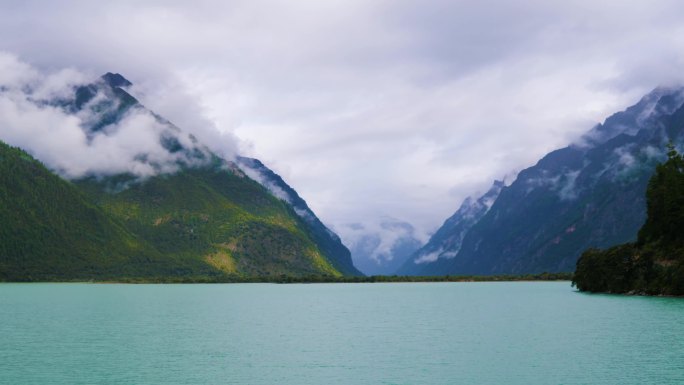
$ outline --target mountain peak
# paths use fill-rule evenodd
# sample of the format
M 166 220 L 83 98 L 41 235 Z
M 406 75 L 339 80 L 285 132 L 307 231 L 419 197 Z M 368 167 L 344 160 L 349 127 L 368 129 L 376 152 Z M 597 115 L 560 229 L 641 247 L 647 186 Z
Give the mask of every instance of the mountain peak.
M 609 116 L 603 123 L 597 125 L 581 137 L 579 141 L 574 144 L 580 148 L 596 147 L 621 134 L 635 135 L 644 128 L 652 129 L 658 125 L 653 123 L 664 116 L 671 115 L 684 104 L 684 86 L 671 85 L 673 86 L 658 86 L 645 95 L 635 104 L 622 111 Z
M 132 85 L 132 83 L 120 74 L 108 72 L 100 77 L 110 86 L 113 87 L 127 87 Z

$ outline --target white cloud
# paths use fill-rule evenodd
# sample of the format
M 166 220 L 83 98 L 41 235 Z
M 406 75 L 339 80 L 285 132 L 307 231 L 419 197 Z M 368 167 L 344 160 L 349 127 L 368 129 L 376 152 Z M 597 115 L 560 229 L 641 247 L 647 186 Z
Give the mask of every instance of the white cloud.
M 153 115 L 150 111 L 140 108 L 131 108 L 117 121 L 91 133 L 90 128 L 101 119 L 102 114 L 118 108 L 118 104 L 105 104 L 113 99 L 100 91 L 76 114 L 57 103 L 61 100 L 73 100 L 76 87 L 98 80 L 71 69 L 45 74 L 18 60 L 12 55 L 4 53 L 0 56 L 0 73 L 6 74 L 0 81 L 0 139 L 12 145 L 24 148 L 54 170 L 67 178 L 77 178 L 89 175 L 106 175 L 129 173 L 143 178 L 160 173 L 176 172 L 180 162 L 191 164 L 201 162 L 181 151 L 171 152 L 162 144 L 161 137 L 172 136 L 186 149 L 200 148 L 190 139 L 188 134 L 176 130 Z
M 229 160 L 233 158 L 238 152 L 241 144 L 239 140 L 231 131 L 219 129 L 214 121 L 207 117 L 208 113 L 200 104 L 198 98 L 193 97 L 188 91 L 188 86 L 184 83 L 182 78 L 172 75 L 167 75 L 163 77 L 156 77 L 151 80 L 143 79 L 139 82 L 137 81 L 129 88 L 129 92 L 137 98 L 144 106 L 158 114 L 186 132 L 190 132 L 197 138 L 199 142 L 206 145 L 215 153 Z
M 285 202 L 290 204 L 292 203 L 292 199 L 288 193 L 279 186 L 269 180 L 261 171 L 257 169 L 251 168 L 244 164 L 240 164 L 240 169 L 250 178 L 256 181 L 270 191 L 272 195 L 281 200 Z M 295 209 L 295 210 L 299 216 L 304 217 L 303 212 L 305 211 Z
M 420 255 L 420 256 L 413 261 L 416 264 L 431 263 L 436 261 L 440 256 L 444 249 L 440 249 L 434 252 Z
M 577 170 L 568 172 L 563 175 L 563 182 L 558 191 L 559 196 L 561 200 L 573 200 L 577 198 L 579 192 L 578 192 L 575 184 L 581 170 Z
M 364 255 L 352 255 L 356 258 L 367 258 L 372 260 L 378 265 L 383 265 L 392 260 L 395 256 L 396 249 L 403 242 L 413 242 L 418 241 L 424 244 L 429 239 L 428 235 L 423 233 L 418 233 L 414 227 L 407 222 L 395 218 L 383 217 L 376 220 L 369 220 L 363 223 L 347 223 L 334 229 L 345 241 L 345 245 L 349 247 L 352 252 L 357 251 Z
M 42 69 L 72 67 L 96 72 L 121 72 L 151 95 L 143 101 L 178 125 L 205 127 L 211 145 L 238 147 L 230 138 L 233 132 L 248 143 L 239 149 L 263 160 L 296 188 L 322 220 L 338 229 L 347 222 L 373 222 L 386 215 L 410 220 L 419 232 L 434 230 L 471 192 L 487 188 L 493 179 L 531 165 L 548 151 L 571 142 L 608 115 L 637 101 L 641 95 L 658 85 L 681 81 L 684 62 L 684 4 L 671 0 L 641 2 L 572 0 L 563 3 L 534 0 L 511 3 L 496 1 L 310 1 L 288 2 L 260 1 L 123 1 L 105 4 L 75 1 L 23 2 L 0 8 L 0 48 L 16 52 Z M 185 99 L 199 102 L 194 108 L 184 108 Z M 186 95 L 174 101 L 179 88 Z
M 30 84 L 40 77 L 38 72 L 29 65 L 18 60 L 16 56 L 9 53 L 0 51 L 0 86 L 4 89 L 15 89 Z

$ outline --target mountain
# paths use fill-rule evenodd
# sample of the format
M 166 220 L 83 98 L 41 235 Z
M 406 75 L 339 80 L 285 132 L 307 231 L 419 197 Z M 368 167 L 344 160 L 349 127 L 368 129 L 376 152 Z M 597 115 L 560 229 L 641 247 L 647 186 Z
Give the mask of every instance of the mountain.
M 421 245 L 414 227 L 409 223 L 391 218 L 385 218 L 376 225 L 365 225 L 358 223 L 349 224 L 344 229 L 355 265 L 365 274 L 370 276 L 377 275 L 393 275 Z
M 400 275 L 439 275 L 452 258 L 458 254 L 466 234 L 490 209 L 504 186 L 503 181 L 495 181 L 489 190 L 476 200 L 471 197 L 466 198 L 457 211 L 450 217 L 443 224 L 424 246 L 415 251 L 395 272 Z
M 605 250 L 590 249 L 583 253 L 578 262 L 572 283 L 581 291 L 613 293 L 630 293 L 656 295 L 684 295 L 684 237 L 681 230 L 684 226 L 684 158 L 671 146 L 667 162 L 658 166 L 654 175 L 649 182 L 646 195 L 647 203 L 647 219 L 639 232 L 637 242 L 615 246 Z
M 303 224 L 304 228 L 318 248 L 328 259 L 336 269 L 346 275 L 362 275 L 353 264 L 350 252 L 343 244 L 339 236 L 325 226 L 308 206 L 306 202 L 278 175 L 264 165 L 260 160 L 238 156 L 237 163 L 245 173 L 268 189 L 274 196 L 279 198 L 288 204 Z
M 232 277 L 306 276 L 313 275 L 362 275 L 353 265 L 348 250 L 336 235 L 321 223 L 302 198 L 276 174 L 256 159 L 223 159 L 190 135 L 145 107 L 124 89 L 132 84 L 121 75 L 108 73 L 94 83 L 75 88 L 72 95 L 41 102 L 78 118 L 86 140 L 94 144 L 113 137 L 128 128 L 149 130 L 136 133 L 150 141 L 149 150 L 134 154 L 133 160 L 115 172 L 89 172 L 67 181 L 54 174 L 23 151 L 3 145 L 2 166 L 12 172 L 3 172 L 0 189 L 9 192 L 3 195 L 0 247 L 0 280 L 159 279 L 222 280 Z M 55 169 L 62 175 L 69 175 L 69 170 Z
M 641 99 L 637 104 L 611 116 L 588 132 L 579 142 L 547 154 L 535 165 L 520 172 L 511 185 L 503 188 L 489 210 L 468 229 L 459 247 L 448 245 L 442 249 L 433 266 L 421 266 L 413 260 L 415 265 L 402 271 L 406 274 L 517 274 L 572 271 L 580 254 L 588 248 L 604 248 L 635 240 L 638 231 L 646 218 L 646 205 L 644 197 L 648 181 L 658 163 L 665 158 L 665 146 L 670 140 L 681 146 L 684 142 L 684 125 L 683 90 L 662 87 L 656 89 Z M 460 236 L 447 228 L 444 232 L 452 234 L 457 240 Z
M 88 279 L 95 277 L 132 276 L 164 274 L 183 265 L 166 263 L 160 253 L 141 241 L 120 223 L 106 215 L 104 211 L 85 197 L 77 187 L 54 174 L 24 151 L 0 142 L 0 222 L 0 280 L 18 281 L 27 280 L 56 280 L 68 278 Z M 200 272 L 202 266 L 194 266 Z

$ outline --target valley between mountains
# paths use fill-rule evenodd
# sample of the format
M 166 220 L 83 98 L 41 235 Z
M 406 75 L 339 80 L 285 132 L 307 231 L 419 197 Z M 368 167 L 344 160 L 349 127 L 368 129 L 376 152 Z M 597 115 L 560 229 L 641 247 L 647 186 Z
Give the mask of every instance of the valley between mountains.
M 412 237 L 410 224 L 387 222 L 388 229 L 401 229 L 406 236 L 397 238 L 383 259 L 377 258 L 378 239 L 366 238 L 349 249 L 316 215 L 294 189 L 259 160 L 240 156 L 226 157 L 211 151 L 205 144 L 146 107 L 127 91 L 132 84 L 120 74 L 108 73 L 91 83 L 72 88 L 70 93 L 46 100 L 30 89 L 2 89 L 10 100 L 43 111 L 51 111 L 77 119 L 84 140 L 96 145 L 131 127 L 131 122 L 147 122 L 150 149 L 132 154 L 129 169 L 88 168 L 86 156 L 82 172 L 75 175 L 72 167 L 61 168 L 57 160 L 48 167 L 26 149 L 0 143 L 0 281 L 118 280 L 122 279 L 210 281 L 264 277 L 359 277 L 368 274 L 421 276 L 512 275 L 573 272 L 579 256 L 589 248 L 606 248 L 635 240 L 646 218 L 646 189 L 657 165 L 667 159 L 666 148 L 669 142 L 677 148 L 684 146 L 684 95 L 682 89 L 659 87 L 630 107 L 591 129 L 577 142 L 550 153 L 511 180 L 497 181 L 481 196 L 466 199 L 424 245 Z

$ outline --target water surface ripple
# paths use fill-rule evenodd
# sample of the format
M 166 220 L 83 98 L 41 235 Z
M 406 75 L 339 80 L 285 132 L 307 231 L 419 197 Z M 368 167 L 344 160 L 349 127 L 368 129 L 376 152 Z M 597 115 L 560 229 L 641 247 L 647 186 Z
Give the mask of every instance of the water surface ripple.
M 513 283 L 308 284 L 292 285 L 261 284 L 157 285 L 85 284 L 0 284 L 0 384 L 432 384 L 684 384 L 684 299 L 577 294 L 567 282 L 517 282 Z

